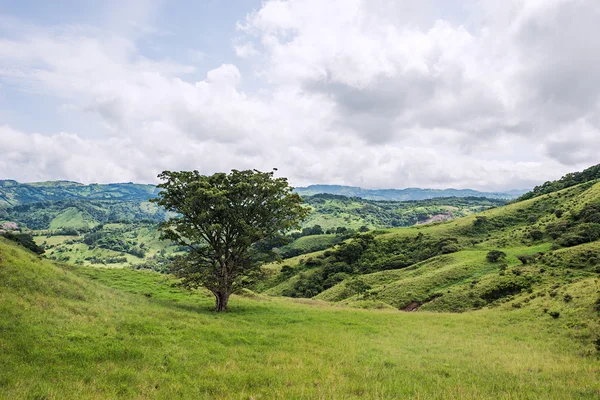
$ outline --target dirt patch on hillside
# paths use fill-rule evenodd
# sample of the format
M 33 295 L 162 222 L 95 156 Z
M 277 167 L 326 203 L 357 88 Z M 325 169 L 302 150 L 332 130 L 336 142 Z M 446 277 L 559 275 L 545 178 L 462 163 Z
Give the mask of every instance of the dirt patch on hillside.
M 409 312 L 413 312 L 417 311 L 420 306 L 421 305 L 417 302 L 411 302 L 409 305 L 402 309 L 402 311 Z

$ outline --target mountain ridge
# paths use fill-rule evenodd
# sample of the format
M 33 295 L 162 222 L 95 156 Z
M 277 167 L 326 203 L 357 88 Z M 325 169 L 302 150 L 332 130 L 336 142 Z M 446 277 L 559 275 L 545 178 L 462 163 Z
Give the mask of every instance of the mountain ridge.
M 444 197 L 484 197 L 488 198 L 509 200 L 517 198 L 528 191 L 515 189 L 503 192 L 483 192 L 472 189 L 458 189 L 452 188 L 440 189 L 418 188 L 413 187 L 401 189 L 366 189 L 355 186 L 320 184 L 316 184 L 303 187 L 298 187 L 293 190 L 300 195 L 331 194 L 341 195 L 349 197 L 358 197 L 369 200 L 384 200 L 399 201 L 422 200 Z
M 95 200 L 106 200 L 113 199 L 137 201 L 146 201 L 156 196 L 159 191 L 155 185 L 129 182 L 100 184 L 96 183 L 88 184 L 65 180 L 21 183 L 15 180 L 0 180 L 0 207 L 7 207 L 43 201 L 56 201 L 80 199 Z M 331 194 L 362 198 L 368 200 L 401 201 L 424 200 L 447 197 L 482 197 L 494 199 L 512 200 L 525 193 L 525 190 L 513 190 L 505 192 L 483 192 L 471 189 L 456 189 L 452 188 L 442 189 L 407 188 L 401 189 L 365 189 L 353 186 L 318 184 L 302 187 L 298 187 L 293 190 L 302 196 L 311 196 L 317 194 Z

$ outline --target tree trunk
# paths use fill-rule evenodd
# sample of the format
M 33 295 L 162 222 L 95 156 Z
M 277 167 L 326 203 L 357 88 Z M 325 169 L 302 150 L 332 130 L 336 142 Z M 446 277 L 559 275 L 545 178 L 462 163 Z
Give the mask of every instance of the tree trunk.
M 216 298 L 216 311 L 218 312 L 222 312 L 227 311 L 227 307 L 230 294 L 230 292 L 228 291 L 222 291 L 218 292 L 215 292 L 214 294 Z

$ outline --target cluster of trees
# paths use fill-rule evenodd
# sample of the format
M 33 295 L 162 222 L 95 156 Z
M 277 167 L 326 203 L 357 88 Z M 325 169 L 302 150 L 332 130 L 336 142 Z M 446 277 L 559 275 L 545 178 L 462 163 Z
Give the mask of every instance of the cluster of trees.
M 293 257 L 326 249 L 346 239 L 355 235 L 357 231 L 344 227 L 335 227 L 325 230 L 318 224 L 311 227 L 305 227 L 300 231 L 292 232 L 288 234 L 279 234 L 273 237 L 253 244 L 254 256 L 254 260 L 262 262 L 270 262 L 281 259 L 287 259 Z M 294 246 L 294 241 L 304 237 L 311 236 L 326 235 L 336 235 L 336 238 L 331 240 L 325 240 L 309 247 L 301 246 Z M 363 226 L 357 232 L 369 232 L 368 226 Z
M 46 251 L 44 249 L 36 244 L 33 238 L 30 234 L 24 233 L 6 232 L 2 234 L 3 237 L 16 243 L 30 250 L 35 253 L 41 255 Z
M 458 251 L 460 247 L 456 238 L 434 238 L 420 233 L 413 237 L 394 238 L 386 240 L 376 240 L 372 234 L 360 234 L 355 236 L 350 240 L 341 244 L 334 250 L 324 252 L 319 258 L 305 260 L 301 265 L 301 270 L 294 270 L 289 267 L 282 268 L 282 279 L 286 279 L 293 274 L 300 272 L 299 277 L 291 288 L 284 291 L 283 295 L 290 297 L 312 297 L 348 278 L 364 274 L 385 270 L 406 268 L 416 263 L 438 255 L 452 253 Z
M 108 231 L 98 231 L 96 232 L 89 233 L 84 236 L 82 241 L 92 249 L 97 247 L 130 254 L 140 258 L 144 258 L 146 254 L 146 251 L 144 243 L 139 244 L 136 242 L 128 241 L 112 232 Z
M 585 205 L 579 212 L 571 213 L 568 218 L 546 225 L 545 230 L 546 234 L 555 240 L 556 245 L 564 247 L 569 247 L 594 241 L 600 239 L 600 202 L 594 202 Z

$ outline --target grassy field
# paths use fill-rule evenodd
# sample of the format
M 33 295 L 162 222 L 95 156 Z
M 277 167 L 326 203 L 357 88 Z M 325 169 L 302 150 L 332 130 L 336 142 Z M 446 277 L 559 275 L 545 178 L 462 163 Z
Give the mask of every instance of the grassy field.
M 0 239 L 0 399 L 118 398 L 321 399 L 338 398 L 386 398 L 537 399 L 598 398 L 600 365 L 596 354 L 559 320 L 530 309 L 488 310 L 459 314 L 435 313 L 404 313 L 397 311 L 365 311 L 308 300 L 289 300 L 249 294 L 232 298 L 231 312 L 219 315 L 212 312 L 213 298 L 202 292 L 190 293 L 173 286 L 173 280 L 155 273 L 116 269 L 99 269 L 52 264 Z

